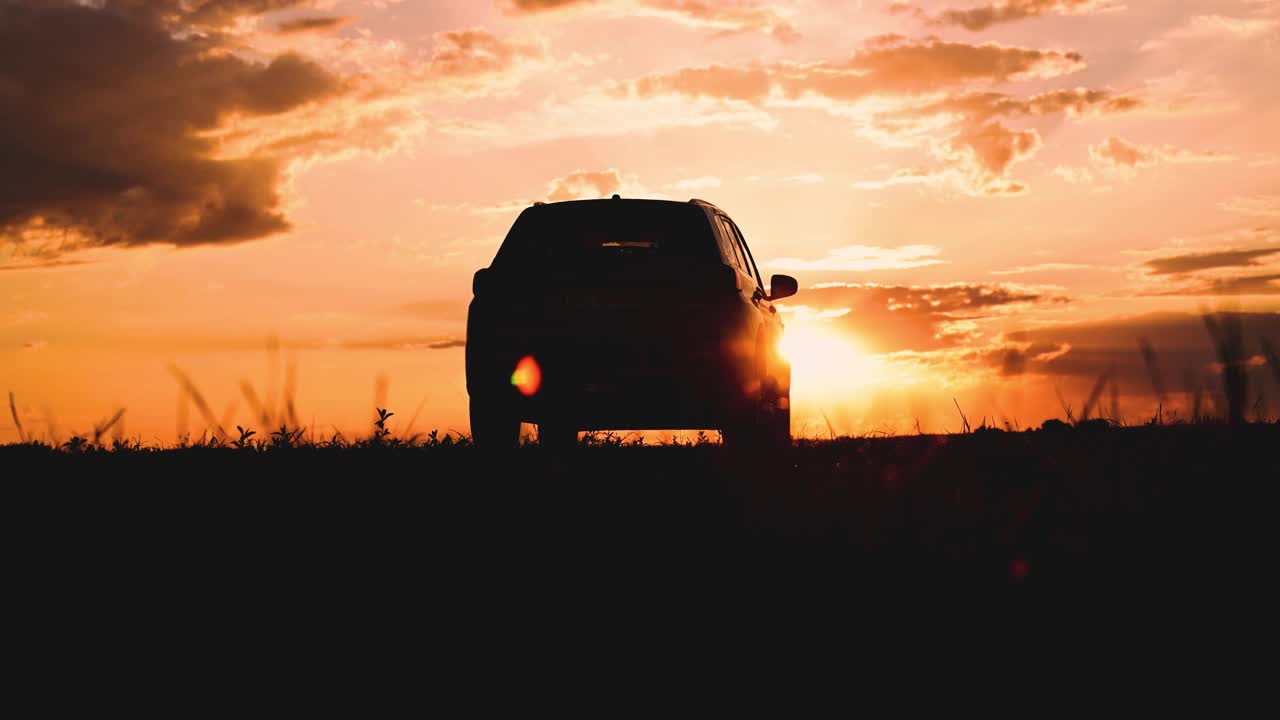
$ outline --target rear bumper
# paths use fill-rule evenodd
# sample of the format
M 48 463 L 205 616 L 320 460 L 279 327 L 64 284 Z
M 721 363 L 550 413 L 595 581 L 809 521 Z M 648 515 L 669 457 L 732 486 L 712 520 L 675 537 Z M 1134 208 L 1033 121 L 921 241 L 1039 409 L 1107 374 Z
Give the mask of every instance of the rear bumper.
M 468 358 L 468 390 L 472 396 L 506 405 L 524 421 L 534 423 L 553 419 L 592 429 L 634 429 L 720 427 L 747 405 L 746 370 L 733 349 L 719 346 L 674 350 L 668 348 L 620 343 L 560 343 L 529 343 L 498 349 L 467 346 L 475 354 Z M 526 396 L 511 383 L 511 375 L 524 356 L 533 357 L 541 371 L 541 382 L 535 393 Z

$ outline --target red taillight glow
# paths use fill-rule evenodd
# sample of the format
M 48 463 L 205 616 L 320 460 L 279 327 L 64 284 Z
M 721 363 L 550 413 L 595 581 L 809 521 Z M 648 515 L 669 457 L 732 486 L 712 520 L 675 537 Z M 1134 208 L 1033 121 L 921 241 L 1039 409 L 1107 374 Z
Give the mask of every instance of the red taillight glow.
M 537 393 L 542 381 L 541 369 L 536 360 L 531 356 L 524 356 L 517 364 L 511 378 L 511 384 L 518 389 L 520 393 L 526 396 L 531 396 Z

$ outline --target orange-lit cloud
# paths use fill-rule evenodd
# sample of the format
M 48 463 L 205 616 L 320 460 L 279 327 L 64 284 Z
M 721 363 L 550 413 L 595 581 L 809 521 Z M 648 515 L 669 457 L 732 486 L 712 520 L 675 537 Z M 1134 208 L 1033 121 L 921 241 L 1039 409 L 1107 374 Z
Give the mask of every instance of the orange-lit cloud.
M 1078 116 L 1123 113 L 1142 105 L 1138 98 L 1105 90 L 1078 89 L 1057 90 L 1023 99 L 996 93 L 964 93 L 913 106 L 909 105 L 875 115 L 869 125 L 873 136 L 882 136 L 890 140 L 928 138 L 931 154 L 943 165 L 935 168 L 906 168 L 896 171 L 885 180 L 861 180 L 854 186 L 863 189 L 875 189 L 904 184 L 950 184 L 971 195 L 1018 195 L 1026 189 L 1024 183 L 1009 178 L 1009 171 L 1016 164 L 1033 157 L 1043 144 L 1036 129 L 1012 129 L 996 118 L 1038 117 L 1059 114 Z M 1073 180 L 1083 179 L 1078 175 L 1072 175 Z
M 908 0 L 895 0 L 891 5 L 891 13 L 911 13 L 929 25 L 940 26 L 959 26 L 971 31 L 982 31 L 996 24 L 1007 23 L 1049 14 L 1067 15 L 1076 14 L 1085 14 L 1115 10 L 1119 7 L 1109 0 L 1001 0 L 968 8 L 948 8 L 935 13 L 929 13 Z
M 621 189 L 623 182 L 621 174 L 615 168 L 604 171 L 594 171 L 578 170 L 559 178 L 554 179 L 549 183 L 546 198 L 547 202 L 555 202 L 587 198 L 608 197 Z
M 935 286 L 913 286 L 854 283 L 823 283 L 803 290 L 796 298 L 795 304 L 837 319 L 831 321 L 860 340 L 867 348 L 876 352 L 925 351 L 961 345 L 983 335 L 976 323 L 1030 305 L 1059 305 L 1067 302 L 1067 298 L 1041 290 L 1013 285 L 959 283 Z
M 686 68 L 676 72 L 646 76 L 625 84 L 628 91 L 642 97 L 668 94 L 762 103 L 772 97 L 794 100 L 809 96 L 847 102 L 874 96 L 916 95 L 971 84 L 1055 77 L 1084 69 L 1084 62 L 1079 53 L 1014 47 L 990 43 L 976 45 L 931 39 L 912 40 L 895 35 L 875 39 L 844 61 L 812 64 L 788 63 L 735 67 L 716 65 Z
M 1229 155 L 1210 152 L 1198 152 L 1169 145 L 1157 146 L 1142 146 L 1114 136 L 1106 139 L 1100 143 L 1089 147 L 1089 154 L 1095 165 L 1104 168 L 1132 170 L 1136 168 L 1149 167 L 1159 164 L 1171 164 L 1217 162 L 1226 162 L 1234 159 Z
M 451 78 L 469 78 L 508 71 L 521 61 L 545 59 L 545 49 L 537 45 L 503 40 L 480 28 L 466 30 L 448 31 L 435 35 L 435 48 L 428 64 L 430 72 L 440 77 Z

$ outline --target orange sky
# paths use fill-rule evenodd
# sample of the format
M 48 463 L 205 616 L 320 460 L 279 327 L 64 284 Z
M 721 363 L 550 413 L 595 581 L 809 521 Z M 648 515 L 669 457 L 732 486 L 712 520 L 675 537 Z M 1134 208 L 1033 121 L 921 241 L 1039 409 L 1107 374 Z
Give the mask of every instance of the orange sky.
M 192 377 L 221 421 L 259 426 L 241 381 L 279 397 L 292 364 L 299 423 L 365 433 L 375 399 L 386 398 L 404 429 L 420 406 L 415 429 L 467 430 L 461 344 L 472 272 L 486 265 L 518 211 L 532 201 L 609 196 L 709 199 L 738 221 L 764 273 L 792 273 L 802 290 L 785 308 L 795 366 L 795 433 L 851 432 L 959 429 L 953 397 L 973 419 L 1009 417 L 1024 426 L 1061 413 L 1055 388 L 1077 413 L 1099 376 L 1110 369 L 1121 415 L 1136 421 L 1158 402 L 1137 344 L 1145 336 L 1156 350 L 1170 405 L 1185 404 L 1184 391 L 1211 384 L 1212 354 L 1199 311 L 1229 307 L 1246 311 L 1246 338 L 1263 404 L 1280 412 L 1280 390 L 1266 372 L 1261 337 L 1280 347 L 1280 0 L 973 0 L 829 2 L 818 0 L 107 0 L 72 2 L 21 0 L 0 6 L 0 391 L 13 391 L 24 426 L 35 434 L 82 432 L 123 406 L 127 434 L 168 442 L 182 425 L 199 435 L 200 412 L 182 405 L 171 364 Z M 5 412 L 0 443 L 19 437 Z

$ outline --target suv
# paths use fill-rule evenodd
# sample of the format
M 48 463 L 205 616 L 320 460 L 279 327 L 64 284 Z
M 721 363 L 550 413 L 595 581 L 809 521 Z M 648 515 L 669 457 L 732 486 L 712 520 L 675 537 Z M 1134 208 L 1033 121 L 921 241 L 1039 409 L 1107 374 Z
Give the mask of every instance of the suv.
M 467 325 L 466 374 L 473 437 L 480 446 L 507 447 L 517 445 L 521 421 L 537 424 L 540 444 L 573 445 L 580 429 L 720 428 L 727 444 L 790 443 L 790 366 L 777 350 L 783 327 L 772 302 L 798 292 L 795 278 L 775 274 L 766 290 L 741 232 L 726 214 L 711 203 L 621 199 L 616 194 L 610 199 L 533 204 L 518 216 L 489 267 L 475 272 Z

